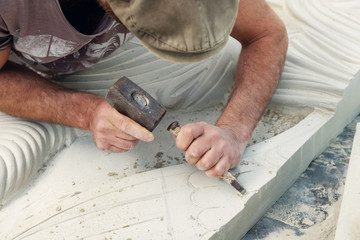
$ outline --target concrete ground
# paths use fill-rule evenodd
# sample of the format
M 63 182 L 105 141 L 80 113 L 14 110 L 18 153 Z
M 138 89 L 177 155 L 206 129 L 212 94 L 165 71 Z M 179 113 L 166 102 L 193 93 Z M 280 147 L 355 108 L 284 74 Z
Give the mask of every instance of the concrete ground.
M 310 239 L 325 240 L 334 239 L 336 227 L 346 176 L 356 125 L 360 120 L 360 114 L 343 131 L 339 136 L 332 141 L 329 146 L 324 152 L 314 159 L 308 168 L 287 192 L 278 200 L 249 232 L 244 236 L 243 240 L 256 240 L 261 239 L 265 240 L 288 239 Z

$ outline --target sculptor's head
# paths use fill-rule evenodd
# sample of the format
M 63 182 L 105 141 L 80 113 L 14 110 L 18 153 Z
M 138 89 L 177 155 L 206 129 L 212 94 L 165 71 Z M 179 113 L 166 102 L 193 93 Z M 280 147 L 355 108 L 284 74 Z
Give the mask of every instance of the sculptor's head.
M 97 0 L 100 5 L 116 20 L 120 22 L 130 31 L 151 51 L 158 56 L 167 60 L 178 62 L 192 62 L 199 61 L 214 55 L 220 51 L 226 44 L 235 22 L 239 0 L 158 0 L 154 1 L 146 0 Z

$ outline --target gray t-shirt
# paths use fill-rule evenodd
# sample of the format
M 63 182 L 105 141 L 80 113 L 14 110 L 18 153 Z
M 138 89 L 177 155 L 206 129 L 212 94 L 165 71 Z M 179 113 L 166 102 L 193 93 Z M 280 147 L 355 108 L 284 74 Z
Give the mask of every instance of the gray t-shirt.
M 75 72 L 89 67 L 116 50 L 130 38 L 129 31 L 121 24 L 116 22 L 106 13 L 95 31 L 93 35 L 85 35 L 77 31 L 66 19 L 57 0 L 0 0 L 0 51 L 12 46 L 12 52 L 10 60 L 23 64 L 46 77 L 55 78 L 60 75 Z

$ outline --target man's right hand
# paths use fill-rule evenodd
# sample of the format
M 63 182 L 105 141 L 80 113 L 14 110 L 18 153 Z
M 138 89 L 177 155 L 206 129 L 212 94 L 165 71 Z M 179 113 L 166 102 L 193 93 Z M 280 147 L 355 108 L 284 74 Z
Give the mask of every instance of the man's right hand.
M 94 141 L 98 148 L 104 151 L 115 153 L 125 152 L 135 147 L 139 140 L 148 142 L 152 141 L 154 137 L 152 133 L 131 119 L 121 114 L 117 111 L 105 100 L 101 99 L 94 110 L 89 126 L 91 132 L 92 130 L 93 134 Z
M 67 89 L 42 78 L 24 67 L 12 64 L 6 64 L 10 52 L 10 48 L 0 52 L 0 111 L 16 116 L 24 118 L 61 124 L 92 131 L 95 143 L 99 149 L 110 152 L 118 153 L 127 151 L 133 148 L 140 140 L 149 142 L 154 139 L 153 134 L 143 127 L 131 119 L 117 112 L 104 98 L 91 94 Z

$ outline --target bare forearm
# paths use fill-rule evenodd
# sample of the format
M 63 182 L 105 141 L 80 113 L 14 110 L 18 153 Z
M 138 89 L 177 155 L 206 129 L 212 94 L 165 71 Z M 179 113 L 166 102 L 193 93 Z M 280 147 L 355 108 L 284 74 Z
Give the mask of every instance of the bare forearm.
M 237 71 L 233 93 L 224 112 L 216 124 L 223 128 L 231 129 L 236 134 L 236 138 L 241 142 L 249 140 L 252 132 L 260 118 L 271 97 L 275 90 L 283 68 L 288 44 L 287 39 L 286 31 L 280 20 L 272 21 L 274 23 L 267 32 L 262 35 L 254 37 L 250 42 L 244 41 L 243 47 L 237 67 Z M 236 28 L 232 34 L 241 40 L 241 32 L 236 32 Z M 276 18 L 273 14 L 272 18 Z
M 46 80 L 38 76 L 32 72 L 18 65 L 8 63 L 0 70 L 0 111 L 19 117 L 41 121 L 57 123 L 84 129 L 89 129 L 89 124 L 92 112 L 102 99 L 101 97 L 85 93 L 73 91 L 62 87 Z

